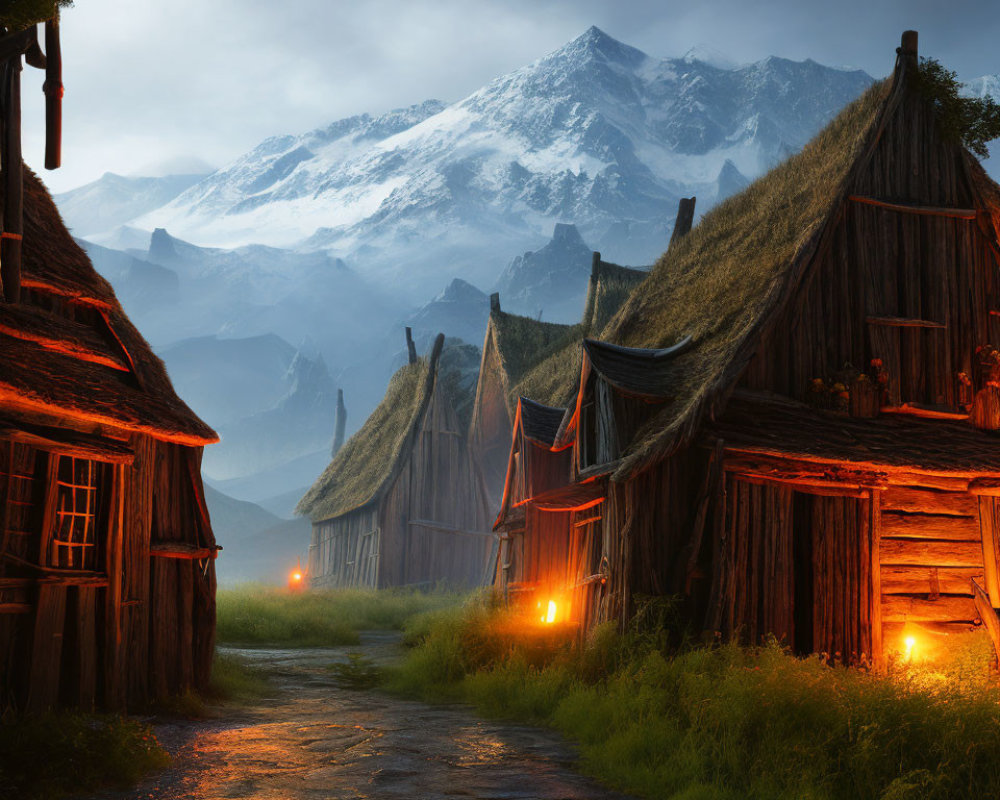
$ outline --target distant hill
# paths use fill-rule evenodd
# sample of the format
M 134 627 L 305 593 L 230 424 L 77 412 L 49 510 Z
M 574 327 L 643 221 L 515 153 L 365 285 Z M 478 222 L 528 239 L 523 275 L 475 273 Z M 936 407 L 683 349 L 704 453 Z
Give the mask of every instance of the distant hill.
M 289 571 L 295 566 L 298 559 L 306 564 L 311 530 L 308 521 L 303 519 L 283 520 L 253 503 L 234 499 L 205 484 L 205 490 L 207 503 L 217 543 L 223 546 L 217 562 L 217 574 L 221 584 L 248 581 L 282 584 L 286 582 Z
M 127 177 L 107 172 L 101 178 L 88 184 L 55 196 L 54 198 L 66 224 L 76 236 L 86 237 L 115 229 L 143 214 L 165 205 L 191 186 L 206 178 L 204 174 L 169 175 L 162 177 Z

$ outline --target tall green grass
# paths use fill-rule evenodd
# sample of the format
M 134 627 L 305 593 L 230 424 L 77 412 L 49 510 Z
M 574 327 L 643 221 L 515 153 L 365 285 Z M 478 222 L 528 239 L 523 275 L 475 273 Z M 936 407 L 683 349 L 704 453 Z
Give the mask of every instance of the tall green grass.
M 598 628 L 583 647 L 561 630 L 543 644 L 537 627 L 481 604 L 415 621 L 410 637 L 413 649 L 388 679 L 388 689 L 430 699 L 444 697 L 469 701 L 486 715 L 549 725 L 579 743 L 582 768 L 615 788 L 649 798 L 797 798 L 875 800 L 1000 797 L 1000 692 L 990 668 L 990 645 L 983 634 L 960 638 L 949 663 L 920 667 L 895 662 L 887 676 L 827 665 L 817 658 L 795 658 L 775 642 L 755 649 L 734 646 L 666 648 L 666 636 L 631 633 L 622 637 L 607 627 Z
M 218 591 L 217 598 L 217 639 L 221 644 L 272 645 L 292 647 L 332 646 L 357 644 L 361 630 L 401 630 L 407 621 L 418 614 L 460 604 L 466 595 L 446 591 L 424 592 L 405 589 L 373 590 L 339 590 L 295 592 L 261 585 L 248 584 Z
M 148 772 L 165 767 L 171 759 L 161 748 L 149 727 L 138 722 L 111 715 L 92 715 L 70 712 L 59 712 L 32 718 L 21 718 L 11 714 L 0 721 L 0 797 L 24 800 L 38 800 L 61 797 L 70 793 L 87 792 L 110 786 L 124 788 L 132 785 Z

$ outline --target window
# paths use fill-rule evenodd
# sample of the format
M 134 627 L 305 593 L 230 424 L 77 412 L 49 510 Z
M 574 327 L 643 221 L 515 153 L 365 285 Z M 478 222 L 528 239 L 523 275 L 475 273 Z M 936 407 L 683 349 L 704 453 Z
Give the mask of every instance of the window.
M 52 535 L 49 540 L 48 567 L 97 571 L 101 566 L 99 549 L 101 544 L 98 532 L 102 527 L 101 489 L 105 482 L 105 465 L 86 459 L 69 456 L 54 456 L 58 459 L 55 487 L 55 506 Z

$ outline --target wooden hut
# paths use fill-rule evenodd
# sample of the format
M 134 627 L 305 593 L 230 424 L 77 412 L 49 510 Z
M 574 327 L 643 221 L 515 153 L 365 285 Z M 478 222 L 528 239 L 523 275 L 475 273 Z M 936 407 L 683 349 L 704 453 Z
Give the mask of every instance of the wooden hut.
M 429 358 L 413 358 L 392 377 L 385 398 L 359 431 L 344 444 L 333 460 L 299 504 L 296 512 L 310 517 L 314 525 L 307 570 L 311 587 L 361 586 L 375 588 L 442 583 L 474 587 L 483 583 L 493 542 L 484 485 L 478 469 L 470 458 L 465 434 L 467 422 L 455 411 L 462 401 L 445 366 L 444 336 L 438 335 Z
M 491 297 L 491 313 L 482 351 L 482 357 L 470 430 L 473 457 L 482 468 L 490 494 L 493 513 L 500 507 L 519 394 L 518 385 L 530 376 L 540 363 L 566 362 L 565 357 L 550 358 L 565 352 L 571 363 L 581 337 L 603 329 L 631 292 L 649 274 L 646 269 L 619 266 L 602 260 L 600 252 L 594 252 L 588 290 L 581 322 L 577 326 L 554 324 L 502 312 L 498 294 Z M 546 372 L 537 377 L 543 381 L 553 379 L 553 374 Z
M 0 661 L 0 710 L 41 711 L 58 705 L 123 709 L 207 684 L 214 646 L 216 547 L 203 494 L 200 467 L 202 448 L 218 438 L 175 394 L 163 365 L 124 313 L 109 284 L 99 276 L 67 230 L 43 184 L 20 162 L 16 75 L 20 70 L 20 50 L 3 65 L 4 141 L 0 204 L 3 208 L 0 321 Z M 35 63 L 42 57 L 29 32 L 0 38 L 0 55 L 20 35 Z M 51 35 L 47 47 L 50 68 L 57 49 Z
M 482 471 L 490 499 L 490 508 L 494 514 L 499 507 L 510 448 L 516 405 L 516 396 L 511 396 L 512 389 L 528 370 L 555 348 L 578 338 L 580 332 L 574 332 L 572 326 L 546 322 L 501 311 L 499 294 L 491 295 L 491 311 L 482 350 L 481 362 L 469 432 L 472 457 Z
M 690 618 L 707 631 L 754 641 L 772 633 L 799 652 L 821 652 L 846 663 L 878 662 L 912 636 L 929 650 L 952 632 L 967 630 L 1000 606 L 997 530 L 1000 471 L 997 389 L 1000 331 L 1000 190 L 959 142 L 944 133 L 918 67 L 915 32 L 905 33 L 893 75 L 853 103 L 801 152 L 710 213 L 664 256 L 601 336 L 606 342 L 586 342 L 571 429 L 574 451 L 567 484 L 603 483 L 598 619 L 626 619 L 638 594 L 677 594 L 687 597 Z M 535 400 L 562 402 L 565 382 Z M 974 603 L 975 584 L 985 587 L 988 603 Z

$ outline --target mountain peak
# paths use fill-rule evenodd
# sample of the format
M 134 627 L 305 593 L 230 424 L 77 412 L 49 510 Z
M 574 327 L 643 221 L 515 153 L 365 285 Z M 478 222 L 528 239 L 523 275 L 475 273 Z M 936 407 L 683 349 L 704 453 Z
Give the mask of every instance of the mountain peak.
M 438 296 L 434 298 L 434 302 L 459 302 L 476 303 L 485 302 L 486 298 L 486 294 L 470 283 L 460 278 L 454 278 L 451 282 Z
M 556 223 L 553 230 L 552 242 L 562 245 L 581 246 L 586 246 L 578 230 L 574 224 L 568 223 Z
M 609 60 L 633 67 L 643 62 L 647 57 L 642 51 L 624 44 L 607 34 L 596 26 L 592 25 L 582 34 L 559 50 L 558 53 L 569 55 L 599 55 Z
M 150 238 L 148 253 L 151 260 L 176 258 L 177 254 L 174 245 L 174 238 L 163 228 L 155 228 Z

